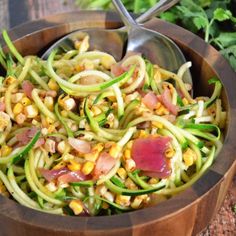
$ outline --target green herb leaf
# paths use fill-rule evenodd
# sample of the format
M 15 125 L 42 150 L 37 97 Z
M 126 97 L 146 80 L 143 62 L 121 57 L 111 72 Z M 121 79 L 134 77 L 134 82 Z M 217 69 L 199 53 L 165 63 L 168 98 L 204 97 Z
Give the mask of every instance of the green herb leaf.
M 232 15 L 231 11 L 222 9 L 223 8 L 217 8 L 214 12 L 214 19 L 219 21 L 223 21 L 231 19 Z

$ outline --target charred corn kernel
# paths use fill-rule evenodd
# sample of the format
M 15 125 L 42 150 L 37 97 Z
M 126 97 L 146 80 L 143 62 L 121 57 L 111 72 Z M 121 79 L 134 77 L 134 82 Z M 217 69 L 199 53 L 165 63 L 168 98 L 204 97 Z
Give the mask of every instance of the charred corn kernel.
M 49 96 L 46 96 L 44 99 L 44 103 L 45 105 L 48 109 L 53 110 L 54 104 L 54 102 L 53 97 Z
M 174 156 L 175 152 L 175 151 L 172 147 L 168 147 L 170 148 L 167 148 L 165 152 L 165 156 L 168 158 L 172 158 Z
M 125 162 L 125 169 L 128 171 L 133 171 L 135 169 L 136 165 L 134 160 L 132 159 L 127 159 Z
M 41 130 L 41 134 L 44 136 L 46 136 L 48 133 L 48 129 L 46 128 L 42 128 Z
M 104 202 L 102 202 L 102 208 L 104 209 L 108 209 L 110 207 L 108 203 Z
M 71 164 L 67 164 L 68 169 L 72 171 L 77 171 L 81 169 L 81 164 L 73 160 L 69 160 L 69 163 Z
M 91 111 L 93 112 L 94 116 L 96 116 L 102 113 L 102 110 L 96 106 L 92 106 Z
M 3 147 L 2 145 L 1 151 L 1 155 L 4 156 L 8 156 L 12 151 L 12 147 L 8 146 L 9 145 L 4 145 Z
M 108 55 L 104 56 L 101 58 L 101 62 L 102 66 L 106 69 L 110 69 L 112 64 L 116 63 L 115 62 L 111 56 L 106 56 Z
M 74 107 L 75 109 L 76 104 L 74 99 L 69 97 L 70 96 L 66 96 L 62 101 L 62 107 L 67 111 L 69 111 L 73 109 Z
M 84 159 L 87 161 L 95 162 L 97 159 L 99 155 L 99 152 L 97 151 L 93 151 L 90 153 L 84 154 Z
M 45 119 L 47 124 L 50 125 L 54 123 L 54 120 L 49 117 L 45 117 L 47 118 Z
M 38 109 L 36 105 L 29 105 L 24 108 L 24 112 L 27 118 L 33 118 L 37 116 L 38 114 Z
M 76 40 L 74 43 L 74 45 L 75 49 L 79 50 L 80 46 L 82 42 L 83 41 Z
M 55 170 L 62 168 L 66 166 L 66 163 L 63 161 L 60 162 L 52 168 Z
M 51 79 L 50 79 L 48 83 L 48 87 L 52 90 L 57 91 L 59 90 L 59 86 L 55 80 Z
M 101 196 L 105 196 L 104 195 L 108 190 L 106 186 L 102 184 L 100 185 L 98 185 L 95 191 L 97 192 L 95 193 Z
M 140 130 L 139 132 L 139 136 L 140 138 L 144 138 L 148 136 L 147 132 L 144 130 Z
M 27 97 L 23 97 L 21 101 L 21 103 L 24 107 L 25 106 L 31 105 L 31 100 Z
M 185 98 L 183 98 L 182 101 L 184 105 L 188 105 L 189 103 L 187 99 Z
M 156 109 L 158 109 L 163 105 L 159 102 L 157 102 L 155 110 Z
M 133 141 L 129 141 L 126 146 L 128 149 L 131 149 L 133 144 Z
M 156 121 L 152 121 L 152 125 L 157 128 L 162 129 L 163 128 L 163 124 L 161 123 Z
M 87 175 L 91 173 L 93 170 L 95 166 L 94 162 L 88 161 L 84 163 L 81 172 L 82 170 L 83 174 Z
M 134 182 L 128 177 L 125 182 L 125 186 L 129 189 L 134 189 L 132 190 L 138 189 L 138 188 Z
M 8 125 L 10 121 L 10 116 L 6 113 L 2 111 L 0 111 L 0 131 L 3 131 Z
M 60 141 L 57 146 L 57 149 L 61 154 L 64 153 L 68 146 L 69 148 L 69 145 L 63 140 L 64 141 Z
M 69 204 L 69 206 L 73 211 L 75 215 L 78 215 L 82 213 L 83 211 L 83 205 L 81 201 L 79 200 L 72 200 Z
M 63 111 L 62 109 L 61 114 L 63 117 L 68 117 L 68 111 L 64 110 Z
M 14 93 L 16 94 L 12 94 L 11 99 L 12 103 L 16 103 L 20 102 L 23 98 L 24 97 L 24 93 Z
M 125 180 L 127 177 L 127 173 L 125 169 L 121 167 L 121 169 L 120 167 L 117 171 L 117 173 L 121 179 Z
M 131 196 L 119 195 L 117 195 L 115 199 L 115 202 L 120 205 L 123 206 L 129 206 L 130 204 L 130 202 Z
M 65 154 L 64 154 L 62 158 L 64 162 L 69 162 L 69 161 L 74 159 L 76 157 L 74 155 L 67 153 Z
M 109 201 L 112 202 L 114 202 L 114 194 L 108 191 L 102 196 L 105 198 Z
M 0 194 L 4 196 L 9 197 L 9 193 L 6 188 L 4 184 L 3 185 L 2 181 L 0 181 Z
M 131 202 L 131 206 L 133 209 L 137 209 L 141 207 L 141 204 L 143 200 L 139 198 L 137 197 L 139 196 L 135 197 L 132 203 Z
M 158 182 L 159 181 L 155 178 L 151 178 L 148 182 L 150 184 L 157 184 Z
M 99 143 L 95 145 L 92 149 L 92 150 L 100 152 L 104 149 L 104 144 L 103 143 Z
M 80 72 L 84 70 L 84 67 L 82 65 L 78 64 L 74 66 L 74 68 L 76 72 Z
M 48 182 L 50 183 L 46 184 L 46 188 L 51 192 L 54 192 L 58 189 L 55 183 L 53 182 Z
M 121 147 L 116 144 L 113 144 L 109 151 L 109 153 L 112 157 L 117 158 L 121 151 Z
M 126 159 L 130 159 L 131 157 L 131 150 L 130 149 L 126 149 L 124 153 L 124 158 Z
M 8 85 L 12 84 L 18 80 L 12 76 L 8 76 L 4 81 L 5 84 Z
M 55 126 L 53 125 L 49 125 L 48 129 L 48 133 L 51 133 L 55 131 Z
M 193 164 L 197 158 L 197 155 L 196 154 L 192 149 L 188 148 L 187 149 L 183 154 L 183 159 L 187 167 L 188 166 L 194 165 Z
M 21 114 L 16 115 L 15 120 L 17 123 L 18 124 L 23 124 L 27 118 L 26 117 L 23 113 L 19 113 Z
M 169 114 L 169 112 L 165 107 L 161 105 L 158 109 L 156 109 L 155 113 L 158 115 L 165 115 Z
M 17 103 L 13 108 L 13 112 L 15 116 L 16 115 L 22 112 L 24 108 L 22 104 L 21 103 Z

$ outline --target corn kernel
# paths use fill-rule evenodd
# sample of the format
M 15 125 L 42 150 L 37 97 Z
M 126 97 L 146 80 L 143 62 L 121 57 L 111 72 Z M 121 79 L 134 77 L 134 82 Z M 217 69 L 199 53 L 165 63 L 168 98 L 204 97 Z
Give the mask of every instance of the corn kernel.
M 31 100 L 27 97 L 23 97 L 21 101 L 22 105 L 25 106 L 31 105 Z
M 99 155 L 99 152 L 97 151 L 92 151 L 92 152 L 85 154 L 84 155 L 84 159 L 87 161 L 95 162 L 97 159 Z
M 68 111 L 64 110 L 63 111 L 62 109 L 61 114 L 63 117 L 68 117 Z
M 46 188 L 51 192 L 54 192 L 58 189 L 55 183 L 53 182 L 48 182 L 50 183 L 46 184 Z
M 170 148 L 167 148 L 165 152 L 165 156 L 168 158 L 172 158 L 174 156 L 175 152 L 175 151 L 172 147 L 168 147 Z
M 104 195 L 108 190 L 106 186 L 102 184 L 100 185 L 98 185 L 96 189 L 96 194 L 101 195 L 99 196 L 104 196 Z
M 189 104 L 188 100 L 185 98 L 183 98 L 182 101 L 185 106 Z
M 128 149 L 131 149 L 133 144 L 133 141 L 129 141 L 126 146 Z
M 0 131 L 3 131 L 8 125 L 10 121 L 10 117 L 7 113 L 0 111 Z
M 52 118 L 48 117 L 46 117 L 46 121 L 48 125 L 50 125 L 54 123 L 54 120 Z
M 134 190 L 138 189 L 138 188 L 134 182 L 128 177 L 125 181 L 125 186 L 129 189 L 133 189 Z
M 82 172 L 86 175 L 90 174 L 93 170 L 95 166 L 96 165 L 92 162 L 90 161 L 86 161 L 88 162 L 85 162 L 82 168 Z
M 102 208 L 104 209 L 108 209 L 110 207 L 108 203 L 104 202 L 102 202 Z
M 87 59 L 85 59 L 81 62 L 83 63 L 81 63 L 85 70 L 93 70 L 94 68 L 94 64 L 91 60 Z
M 196 153 L 191 149 L 189 147 L 183 154 L 183 159 L 186 165 L 186 166 L 190 166 L 193 165 L 194 161 L 196 161 L 197 157 Z
M 13 108 L 13 112 L 15 116 L 16 115 L 22 112 L 23 110 L 23 105 L 21 103 L 17 103 Z
M 45 150 L 51 153 L 55 153 L 56 151 L 56 142 L 55 141 L 51 139 L 47 139 L 44 145 Z
M 76 157 L 68 153 L 67 153 L 65 154 L 64 154 L 62 158 L 64 160 L 62 161 L 69 162 L 71 160 L 72 160 Z
M 18 80 L 12 76 L 8 76 L 4 81 L 5 84 L 8 85 L 12 84 Z
M 21 113 L 17 115 L 16 114 L 15 120 L 17 123 L 18 124 L 23 124 L 25 121 L 26 120 L 26 116 L 22 113 Z
M 51 79 L 50 79 L 48 83 L 48 87 L 52 90 L 57 91 L 59 90 L 59 86 L 55 80 Z
M 162 129 L 163 128 L 163 124 L 161 123 L 156 121 L 152 121 L 152 125 L 157 128 Z
M 66 148 L 70 146 L 63 140 L 64 141 L 60 141 L 57 146 L 57 149 L 61 154 L 65 152 Z
M 5 145 L 3 146 L 2 146 L 1 150 L 1 154 L 2 156 L 6 156 L 10 155 L 10 154 L 12 151 L 12 147 Z
M 125 169 L 130 172 L 131 171 L 133 171 L 135 169 L 136 165 L 134 160 L 132 159 L 127 159 L 125 162 Z
M 72 200 L 69 204 L 69 206 L 73 211 L 75 215 L 78 215 L 82 213 L 83 211 L 83 205 L 81 201 L 79 200 Z
M 48 129 L 48 133 L 53 133 L 51 132 L 55 131 L 55 126 L 53 125 L 49 125 Z
M 69 111 L 73 109 L 76 105 L 75 100 L 74 99 L 69 97 L 65 97 L 62 101 L 63 101 L 62 106 L 65 110 Z
M 63 161 L 60 162 L 52 168 L 55 170 L 57 170 L 62 168 L 66 166 L 66 163 Z
M 131 150 L 130 149 L 126 149 L 124 153 L 124 157 L 125 161 L 126 159 L 130 159 L 131 157 Z
M 48 109 L 53 110 L 54 105 L 54 101 L 52 97 L 50 96 L 46 96 L 44 99 L 44 103 L 45 105 Z
M 24 112 L 27 118 L 33 118 L 37 116 L 38 114 L 38 109 L 36 105 L 28 105 L 30 106 L 26 106 L 24 109 Z
M 151 178 L 148 182 L 150 184 L 157 184 L 158 182 L 159 181 L 155 178 Z
M 96 106 L 92 106 L 91 111 L 93 112 L 94 116 L 96 116 L 102 113 L 101 109 Z
M 131 206 L 133 209 L 137 209 L 141 207 L 141 204 L 143 200 L 137 197 L 136 196 L 131 204 Z
M 67 165 L 68 169 L 72 171 L 77 171 L 81 169 L 81 164 L 73 160 L 69 160 L 69 163 L 71 163 Z
M 111 192 L 107 191 L 103 196 L 104 196 L 104 198 L 111 202 L 114 202 L 114 194 Z
M 117 171 L 117 173 L 121 179 L 125 180 L 127 177 L 127 173 L 125 169 L 121 167 L 121 169 L 120 167 Z
M 156 108 L 154 109 L 159 109 L 162 105 L 159 101 L 156 105 Z
M 101 152 L 104 148 L 104 144 L 103 143 L 99 143 L 95 145 L 95 146 L 91 149 L 98 152 Z
M 144 138 L 148 136 L 145 130 L 140 130 L 139 135 L 140 138 Z
M 17 103 L 21 101 L 24 95 L 24 93 L 14 93 L 16 94 L 12 94 L 11 99 L 12 103 Z
M 117 195 L 115 201 L 117 204 L 124 206 L 129 206 L 130 204 L 130 202 L 131 196 L 119 195 Z
M 116 144 L 113 144 L 109 151 L 109 153 L 112 157 L 117 158 L 121 151 L 121 147 Z
M 102 66 L 106 69 L 110 69 L 112 64 L 116 63 L 115 62 L 114 60 L 111 56 L 105 55 L 107 56 L 104 56 L 101 58 L 101 62 Z

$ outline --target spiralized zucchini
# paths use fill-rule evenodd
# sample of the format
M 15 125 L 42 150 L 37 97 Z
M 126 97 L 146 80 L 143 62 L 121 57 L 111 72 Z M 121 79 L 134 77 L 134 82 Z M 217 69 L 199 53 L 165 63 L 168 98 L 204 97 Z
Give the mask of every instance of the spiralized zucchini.
M 0 193 L 8 195 L 24 206 L 52 214 L 88 216 L 108 215 L 135 210 L 153 205 L 188 188 L 202 176 L 212 164 L 222 145 L 224 127 L 227 114 L 222 106 L 221 97 L 222 84 L 217 78 L 209 79 L 209 84 L 214 85 L 214 90 L 211 97 L 191 97 L 191 85 L 184 83 L 182 78 L 187 69 L 191 67 L 191 61 L 184 64 L 176 74 L 150 62 L 139 54 L 127 56 L 120 62 L 116 62 L 112 55 L 103 52 L 89 51 L 89 35 L 85 34 L 74 42 L 75 48 L 70 51 L 54 50 L 46 61 L 34 56 L 22 57 L 12 43 L 6 31 L 3 31 L 3 37 L 9 49 L 9 54 L 4 54 L 0 47 L 0 62 L 6 71 L 6 75 L 1 75 L 0 94 Z

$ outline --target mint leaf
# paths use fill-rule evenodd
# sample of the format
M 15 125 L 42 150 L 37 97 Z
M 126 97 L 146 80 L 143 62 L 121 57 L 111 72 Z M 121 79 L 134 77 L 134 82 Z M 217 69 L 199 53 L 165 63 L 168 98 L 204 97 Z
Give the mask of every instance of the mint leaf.
M 214 19 L 220 21 L 230 20 L 232 16 L 232 15 L 231 11 L 227 10 L 225 10 L 222 8 L 218 8 L 214 11 L 213 15 Z

